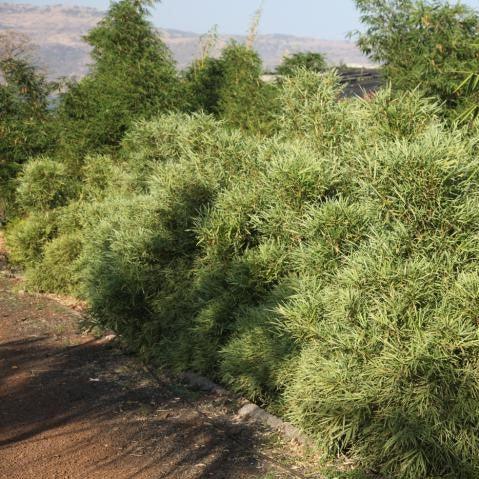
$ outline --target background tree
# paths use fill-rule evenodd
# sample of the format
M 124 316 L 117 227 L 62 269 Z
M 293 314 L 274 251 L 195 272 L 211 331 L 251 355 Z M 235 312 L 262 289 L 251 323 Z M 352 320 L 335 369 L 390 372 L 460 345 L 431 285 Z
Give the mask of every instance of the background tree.
M 327 68 L 327 63 L 324 55 L 316 52 L 299 52 L 292 55 L 284 57 L 282 63 L 276 68 L 276 72 L 281 75 L 286 76 L 292 75 L 297 68 L 304 68 L 316 72 L 324 72 Z
M 0 34 L 0 220 L 13 211 L 13 182 L 22 165 L 31 157 L 44 153 L 53 148 L 55 141 L 55 136 L 51 121 L 51 113 L 49 109 L 49 96 L 57 85 L 47 81 L 45 77 L 32 63 L 30 56 L 34 49 L 27 37 L 12 31 L 8 31 Z
M 221 119 L 225 120 L 228 125 L 255 133 L 270 133 L 277 102 L 276 85 L 265 83 L 261 78 L 263 71 L 261 59 L 257 52 L 247 46 L 232 42 L 222 52 L 219 58 L 209 57 L 195 61 L 186 72 L 185 76 L 189 101 L 189 108 L 194 111 L 201 111 L 212 114 Z
M 273 132 L 274 115 L 278 107 L 277 90 L 276 85 L 265 83 L 262 79 L 263 67 L 261 58 L 253 48 L 256 39 L 264 5 L 263 0 L 252 18 L 245 45 L 232 42 L 224 48 L 219 58 L 214 58 L 211 53 L 216 45 L 218 33 L 216 26 L 202 38 L 200 45 L 201 55 L 187 70 L 185 74 L 189 111 L 200 111 L 212 114 L 226 122 L 230 126 L 246 130 L 254 134 L 267 134 Z
M 261 78 L 263 71 L 261 59 L 258 53 L 246 46 L 235 43 L 231 44 L 223 50 L 220 60 L 222 68 L 222 82 L 219 91 L 219 97 L 218 110 L 221 118 L 225 119 L 229 125 L 247 130 L 253 133 L 268 133 L 272 125 L 273 114 L 276 102 L 276 90 L 274 85 L 265 83 Z
M 466 74 L 466 78 L 457 86 L 456 92 L 465 97 L 467 101 L 465 106 L 458 116 L 459 123 L 463 123 L 467 122 L 471 125 L 479 115 L 479 73 L 473 71 Z
M 367 27 L 365 32 L 357 34 L 358 44 L 362 51 L 374 61 L 383 65 L 385 75 L 392 83 L 393 87 L 403 90 L 412 89 L 419 84 L 426 94 L 437 97 L 449 107 L 455 107 L 462 102 L 457 93 L 457 83 L 465 71 L 477 70 L 479 66 L 479 16 L 476 11 L 462 4 L 452 4 L 442 1 L 395 0 L 355 0 L 363 23 Z
M 92 60 L 91 72 L 78 83 L 71 86 L 61 100 L 60 113 L 65 122 L 66 128 L 62 147 L 75 158 L 83 156 L 86 152 L 105 149 L 117 145 L 130 124 L 137 118 L 147 118 L 164 111 L 180 108 L 184 96 L 179 93 L 180 84 L 171 54 L 148 19 L 149 13 L 148 9 L 149 3 L 133 0 L 121 0 L 116 3 L 112 3 L 104 19 L 83 38 L 92 48 Z
M 224 81 L 224 65 L 220 58 L 208 57 L 203 59 L 197 60 L 185 71 L 185 78 L 188 95 L 188 105 L 190 110 L 195 111 L 203 111 L 210 114 L 219 115 L 220 90 Z
M 223 70 L 222 63 L 218 58 L 214 58 L 212 54 L 218 40 L 218 27 L 216 24 L 209 32 L 201 37 L 199 45 L 200 55 L 184 73 L 184 78 L 186 86 L 188 102 L 188 109 L 191 111 L 203 111 L 206 113 L 218 115 L 219 92 L 223 79 Z

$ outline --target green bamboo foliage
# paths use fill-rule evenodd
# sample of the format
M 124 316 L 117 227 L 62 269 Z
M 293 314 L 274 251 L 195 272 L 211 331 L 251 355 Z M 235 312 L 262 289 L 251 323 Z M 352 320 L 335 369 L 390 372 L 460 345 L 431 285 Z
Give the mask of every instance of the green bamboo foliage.
M 25 206 L 36 204 L 42 207 L 10 227 L 8 240 L 15 258 L 24 265 L 32 288 L 74 292 L 86 299 L 97 322 L 120 333 L 138 353 L 157 364 L 179 370 L 191 369 L 213 376 L 235 390 L 281 414 L 306 431 L 327 454 L 348 454 L 362 468 L 396 479 L 473 478 L 479 476 L 479 338 L 476 319 L 479 302 L 479 167 L 475 135 L 442 123 L 437 105 L 415 91 L 397 95 L 387 88 L 370 99 L 342 99 L 337 76 L 303 70 L 286 79 L 281 87 L 281 114 L 276 118 L 278 135 L 259 140 L 205 115 L 170 114 L 136 124 L 124 139 L 119 157 L 91 156 L 85 162 L 71 193 L 60 166 L 43 159 L 24 169 L 18 189 Z M 44 190 L 45 171 L 51 171 L 53 190 Z

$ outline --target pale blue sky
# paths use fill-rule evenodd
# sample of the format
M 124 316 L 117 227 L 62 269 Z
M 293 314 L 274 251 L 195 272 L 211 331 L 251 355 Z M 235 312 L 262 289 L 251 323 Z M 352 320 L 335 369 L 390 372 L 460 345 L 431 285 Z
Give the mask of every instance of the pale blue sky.
M 359 19 L 353 0 L 265 0 L 264 12 L 260 26 L 260 33 L 282 33 L 303 36 L 312 36 L 327 39 L 343 39 L 348 32 L 359 27 Z M 218 24 L 221 33 L 246 33 L 253 14 L 260 4 L 261 0 L 164 0 L 158 4 L 153 13 L 153 22 L 160 27 L 191 31 L 201 33 L 208 31 L 213 25 Z M 106 9 L 109 4 L 109 0 L 67 0 L 62 2 L 57 0 L 16 0 L 11 3 L 28 3 L 39 5 L 58 3 L 82 5 L 95 7 L 101 9 Z M 465 0 L 462 2 L 479 9 L 479 0 Z

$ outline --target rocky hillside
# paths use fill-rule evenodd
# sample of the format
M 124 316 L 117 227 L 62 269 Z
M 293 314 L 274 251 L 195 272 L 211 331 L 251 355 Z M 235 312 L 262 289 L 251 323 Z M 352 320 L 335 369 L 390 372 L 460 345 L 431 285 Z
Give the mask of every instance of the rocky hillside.
M 80 77 L 87 72 L 89 60 L 89 48 L 82 42 L 81 37 L 102 18 L 103 12 L 93 8 L 56 5 L 40 7 L 27 4 L 0 3 L 0 30 L 11 29 L 27 34 L 38 47 L 37 54 L 40 63 L 52 78 L 62 76 L 73 76 Z M 369 66 L 369 62 L 351 42 L 323 40 L 314 38 L 304 38 L 287 35 L 259 35 L 256 42 L 256 47 L 263 59 L 266 69 L 271 70 L 279 63 L 285 54 L 301 51 L 318 51 L 324 53 L 332 64 L 344 63 L 359 66 Z M 174 30 L 161 30 L 163 38 L 172 50 L 180 68 L 186 67 L 198 53 L 199 34 Z M 218 40 L 217 52 L 231 39 L 239 41 L 245 40 L 242 36 L 221 35 Z

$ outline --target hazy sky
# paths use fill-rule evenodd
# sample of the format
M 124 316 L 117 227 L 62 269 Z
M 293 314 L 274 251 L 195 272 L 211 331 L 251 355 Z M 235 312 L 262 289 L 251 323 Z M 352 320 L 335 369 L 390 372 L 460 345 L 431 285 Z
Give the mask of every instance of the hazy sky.
M 341 39 L 345 37 L 346 33 L 359 27 L 358 15 L 354 6 L 353 0 L 265 0 L 263 17 L 260 26 L 260 33 L 283 33 L 304 36 L 312 36 L 327 39 Z M 260 4 L 262 0 L 163 0 L 155 9 L 153 13 L 153 21 L 157 26 L 203 33 L 209 30 L 213 25 L 217 24 L 221 33 L 246 33 L 253 14 Z M 63 2 L 56 0 L 16 0 L 12 3 L 31 3 L 37 5 L 60 3 L 90 6 L 105 10 L 109 4 L 109 0 L 68 0 Z M 479 9 L 479 0 L 465 0 L 462 2 Z

